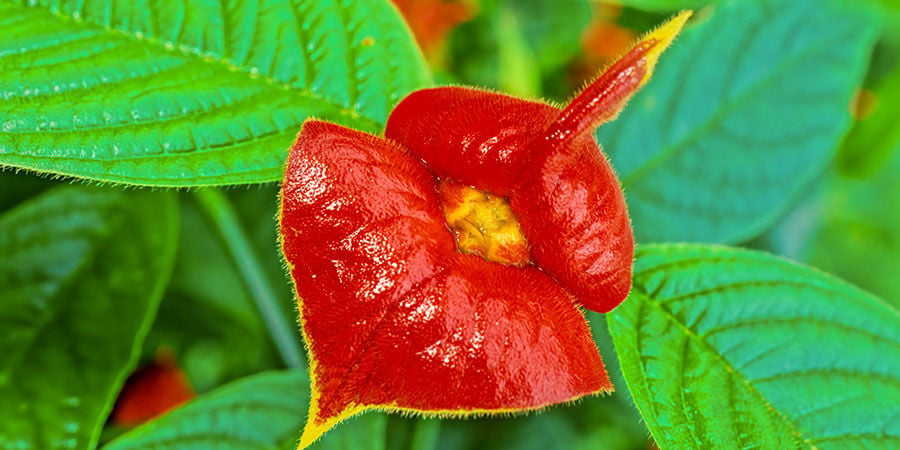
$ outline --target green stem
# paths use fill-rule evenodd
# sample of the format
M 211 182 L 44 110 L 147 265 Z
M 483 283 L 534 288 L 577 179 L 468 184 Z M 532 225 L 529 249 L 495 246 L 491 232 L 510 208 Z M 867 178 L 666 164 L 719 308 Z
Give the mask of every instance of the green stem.
M 196 191 L 196 197 L 215 225 L 258 309 L 281 357 L 286 365 L 291 368 L 303 367 L 303 354 L 292 322 L 287 319 L 278 303 L 271 287 L 265 278 L 259 261 L 251 246 L 234 209 L 227 197 L 218 189 L 203 189 Z
M 410 450 L 433 450 L 437 446 L 441 423 L 438 419 L 430 418 L 419 418 L 414 427 L 410 445 Z

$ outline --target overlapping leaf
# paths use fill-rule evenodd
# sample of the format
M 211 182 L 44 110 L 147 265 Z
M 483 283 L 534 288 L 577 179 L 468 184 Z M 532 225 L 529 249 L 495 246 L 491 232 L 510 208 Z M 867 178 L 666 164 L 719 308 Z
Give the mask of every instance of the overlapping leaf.
M 392 106 L 408 92 L 428 82 L 424 63 L 401 19 L 387 0 L 286 0 L 207 2 L 200 0 L 21 1 L 0 0 L 0 26 L 5 34 L 0 46 L 0 166 L 11 166 L 99 180 L 159 186 L 219 185 L 279 180 L 286 151 L 304 119 L 313 116 L 371 131 L 379 130 Z
M 201 449 L 218 448 L 255 450 L 286 449 L 294 448 L 298 429 L 302 426 L 309 401 L 308 377 L 300 372 L 270 372 L 252 376 L 232 383 L 198 398 L 193 402 L 167 415 L 127 433 L 106 446 L 106 450 L 153 449 Z M 326 450 L 361 449 L 378 450 L 384 447 L 385 418 L 377 414 L 369 414 L 356 419 L 327 436 L 313 448 Z
M 154 355 L 160 346 L 173 350 L 195 388 L 202 392 L 230 380 L 277 365 L 278 357 L 264 324 L 242 279 L 215 229 L 199 207 L 192 194 L 184 193 L 180 209 L 181 227 L 174 270 L 156 320 L 144 346 L 144 354 Z M 242 209 L 242 217 L 260 228 L 268 228 L 269 233 L 258 239 L 270 248 L 276 246 L 272 226 L 274 211 L 272 201 L 276 196 L 272 189 L 234 190 L 231 194 L 252 199 L 254 209 Z M 276 256 L 270 259 L 274 268 L 268 272 L 282 279 L 283 273 Z M 290 287 L 286 286 L 281 297 L 286 308 L 292 307 Z
M 638 242 L 677 240 L 732 243 L 755 236 L 774 221 L 825 167 L 850 124 L 848 105 L 866 66 L 877 32 L 866 9 L 837 0 L 752 0 L 731 2 L 716 8 L 711 17 L 685 32 L 657 71 L 653 82 L 633 100 L 616 121 L 600 128 L 597 136 L 615 165 L 626 192 Z
M 0 448 L 89 448 L 96 443 L 111 402 L 135 362 L 154 314 L 173 263 L 177 213 L 172 196 L 161 193 L 111 191 L 85 187 L 60 186 L 0 216 L 0 391 Z
M 645 246 L 638 253 L 632 296 L 609 316 L 609 326 L 628 386 L 657 442 L 664 448 L 752 448 L 889 449 L 900 444 L 900 313 L 882 301 L 831 276 L 765 254 L 722 247 L 671 245 Z

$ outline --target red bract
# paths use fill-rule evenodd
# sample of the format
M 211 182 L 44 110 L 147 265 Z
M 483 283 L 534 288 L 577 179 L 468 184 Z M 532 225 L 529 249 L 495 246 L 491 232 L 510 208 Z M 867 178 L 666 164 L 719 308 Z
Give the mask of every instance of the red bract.
M 360 411 L 373 408 L 443 414 L 491 413 L 527 410 L 613 390 L 578 304 L 598 312 L 610 311 L 626 297 L 630 286 L 634 242 L 623 197 L 614 174 L 589 133 L 599 124 L 612 119 L 649 76 L 657 59 L 690 15 L 685 12 L 644 39 L 562 110 L 545 104 L 467 88 L 437 88 L 415 92 L 402 101 L 389 117 L 384 139 L 325 122 L 308 120 L 290 152 L 282 191 L 281 230 L 283 250 L 296 286 L 303 329 L 310 353 L 313 396 L 301 447 L 305 447 L 338 421 Z

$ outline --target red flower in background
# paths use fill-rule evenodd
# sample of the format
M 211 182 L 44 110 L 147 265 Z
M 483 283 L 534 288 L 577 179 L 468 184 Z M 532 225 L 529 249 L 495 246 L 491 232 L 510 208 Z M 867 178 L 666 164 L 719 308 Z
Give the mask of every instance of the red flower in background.
M 683 13 L 642 40 L 562 110 L 546 104 L 463 87 L 430 88 L 411 94 L 392 111 L 383 139 L 322 121 L 307 121 L 290 152 L 283 185 L 280 222 L 283 250 L 294 281 L 310 356 L 313 396 L 300 447 L 305 447 L 338 421 L 369 408 L 454 415 L 528 410 L 613 390 L 578 304 L 601 313 L 615 308 L 630 291 L 633 239 L 624 199 L 613 171 L 590 135 L 598 124 L 613 119 L 634 92 L 647 81 L 657 60 L 691 14 Z
M 442 46 L 451 30 L 460 24 L 472 18 L 475 12 L 474 0 L 392 0 L 404 17 L 423 52 L 428 56 Z
M 180 368 L 171 352 L 163 350 L 158 352 L 153 362 L 136 370 L 130 375 L 118 397 L 111 418 L 113 424 L 125 427 L 133 427 L 163 414 L 187 402 L 196 395 L 185 374 Z

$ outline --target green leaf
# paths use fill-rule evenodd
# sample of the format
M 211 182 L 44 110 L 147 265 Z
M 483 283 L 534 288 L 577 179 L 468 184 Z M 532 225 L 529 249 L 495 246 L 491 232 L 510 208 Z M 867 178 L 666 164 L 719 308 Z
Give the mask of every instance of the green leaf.
M 684 33 L 661 60 L 652 82 L 634 98 L 616 121 L 600 128 L 597 136 L 611 158 L 625 189 L 638 241 L 670 241 L 738 242 L 754 236 L 773 223 L 825 167 L 850 124 L 848 105 L 854 90 L 859 85 L 878 32 L 867 9 L 847 6 L 838 0 L 750 0 L 725 3 L 708 18 Z
M 309 399 L 309 379 L 300 371 L 262 373 L 237 381 L 206 394 L 160 418 L 135 429 L 111 442 L 104 450 L 119 450 L 152 448 L 160 450 L 171 449 L 185 450 L 190 449 L 293 449 L 304 422 Z M 312 448 L 324 450 L 353 449 L 383 449 L 385 417 L 371 412 L 349 421 L 327 434 Z
M 393 105 L 409 92 L 428 83 L 428 76 L 421 56 L 401 18 L 387 0 L 291 0 L 211 2 L 202 0 L 101 1 L 97 0 L 25 1 L 0 0 L 0 22 L 5 34 L 0 46 L 0 165 L 106 181 L 159 186 L 189 186 L 252 183 L 280 180 L 285 154 L 305 118 L 313 116 L 369 131 L 379 131 Z
M 639 248 L 631 296 L 607 318 L 628 386 L 660 448 L 753 448 L 888 449 L 900 444 L 900 314 L 875 297 L 826 274 L 763 253 L 719 247 L 669 244 Z
M 863 178 L 852 177 L 841 173 L 831 173 L 807 199 L 775 227 L 754 243 L 765 249 L 802 261 L 840 277 L 881 297 L 896 307 L 900 307 L 900 284 L 897 277 L 900 264 L 900 210 L 885 205 L 900 205 L 900 144 L 888 156 L 889 160 L 875 173 Z
M 50 187 L 55 185 L 56 183 L 46 180 L 36 176 L 30 176 L 26 174 L 18 174 L 13 172 L 0 170 L 0 213 L 36 195 Z
M 557 1 L 481 0 L 479 13 L 473 19 L 460 25 L 451 35 L 449 50 L 451 54 L 452 71 L 465 83 L 496 88 L 525 96 L 535 96 L 545 89 L 554 93 L 562 91 L 562 98 L 570 94 L 566 76 L 569 63 L 579 54 L 580 35 L 591 19 L 591 7 L 587 0 L 566 0 L 563 7 Z
M 853 174 L 866 174 L 876 171 L 890 156 L 892 151 L 900 142 L 900 126 L 897 126 L 897 119 L 900 115 L 900 67 L 896 67 L 892 72 L 880 80 L 869 90 L 865 91 L 872 105 L 862 106 L 864 115 L 855 125 L 846 139 L 838 155 L 838 163 L 843 171 Z
M 664 12 L 669 12 L 687 9 L 695 9 L 720 2 L 722 0 L 619 0 L 623 5 L 630 7 L 647 11 Z
M 0 448 L 93 448 L 113 400 L 140 353 L 141 344 L 149 328 L 173 264 L 177 229 L 177 210 L 172 195 L 139 191 L 124 192 L 77 186 L 59 186 L 5 213 L 0 219 L 0 356 Z
M 280 367 L 278 356 L 257 310 L 220 238 L 198 206 L 193 193 L 183 193 L 181 205 L 181 230 L 174 270 L 156 319 L 144 347 L 144 355 L 152 357 L 160 346 L 173 350 L 192 384 L 198 391 L 205 391 L 251 373 Z M 269 226 L 270 234 L 274 234 L 274 221 L 260 220 L 264 215 L 243 214 L 241 216 Z M 282 298 L 286 304 L 293 304 L 288 285 Z M 285 277 L 277 257 L 273 257 L 281 280 Z M 265 242 L 274 247 L 275 238 L 271 237 Z

